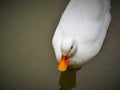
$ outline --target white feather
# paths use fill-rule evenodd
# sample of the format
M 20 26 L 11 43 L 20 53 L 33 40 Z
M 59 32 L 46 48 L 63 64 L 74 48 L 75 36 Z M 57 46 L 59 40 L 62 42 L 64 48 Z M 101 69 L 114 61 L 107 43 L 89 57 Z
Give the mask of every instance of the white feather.
M 75 67 L 77 67 L 88 61 L 93 57 L 99 52 L 101 48 L 106 35 L 106 33 L 108 29 L 109 24 L 111 20 L 110 7 L 110 1 L 108 0 L 71 0 L 64 12 L 62 16 L 55 32 L 53 38 L 52 42 L 56 57 L 59 62 L 60 59 L 62 54 L 61 49 L 61 44 L 63 40 L 67 37 L 69 37 L 74 38 L 77 43 L 78 49 L 77 47 L 77 51 L 74 56 L 70 58 L 70 62 L 69 65 L 71 65 Z

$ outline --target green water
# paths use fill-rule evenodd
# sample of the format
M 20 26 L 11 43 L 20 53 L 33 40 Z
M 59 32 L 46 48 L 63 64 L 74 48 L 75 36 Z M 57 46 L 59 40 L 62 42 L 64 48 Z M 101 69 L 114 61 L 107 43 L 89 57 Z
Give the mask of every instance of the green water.
M 60 73 L 57 69 L 58 64 L 55 57 L 51 42 L 53 34 L 56 28 L 59 21 L 60 17 L 69 1 L 70 0 L 1 0 L 0 3 L 0 90 L 72 90 L 118 90 L 120 83 L 120 41 L 120 12 L 119 7 L 120 9 L 120 3 L 116 0 L 112 0 L 112 20 L 105 42 L 101 51 L 94 59 L 89 62 L 82 68 L 78 70 L 69 70 L 64 73 Z

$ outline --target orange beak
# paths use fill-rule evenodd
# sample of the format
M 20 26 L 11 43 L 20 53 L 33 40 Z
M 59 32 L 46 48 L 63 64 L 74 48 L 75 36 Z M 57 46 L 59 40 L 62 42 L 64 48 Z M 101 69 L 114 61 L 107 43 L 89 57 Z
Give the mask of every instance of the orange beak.
M 59 71 L 63 72 L 67 70 L 68 65 L 69 61 L 69 57 L 67 56 L 62 55 L 62 56 L 59 63 L 58 68 Z

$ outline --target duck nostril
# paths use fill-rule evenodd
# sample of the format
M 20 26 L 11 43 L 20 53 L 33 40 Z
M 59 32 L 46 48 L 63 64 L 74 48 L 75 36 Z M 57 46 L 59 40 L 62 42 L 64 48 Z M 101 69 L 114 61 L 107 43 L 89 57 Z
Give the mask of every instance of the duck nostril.
M 65 60 L 67 60 L 67 57 L 65 57 Z
M 68 56 L 64 56 L 63 54 L 62 59 L 67 60 L 68 58 Z

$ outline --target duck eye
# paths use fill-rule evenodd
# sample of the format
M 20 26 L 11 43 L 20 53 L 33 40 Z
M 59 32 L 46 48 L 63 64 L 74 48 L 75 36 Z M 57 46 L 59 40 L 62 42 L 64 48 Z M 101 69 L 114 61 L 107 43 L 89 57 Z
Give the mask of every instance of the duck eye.
M 73 44 L 71 47 L 72 50 L 73 46 Z

